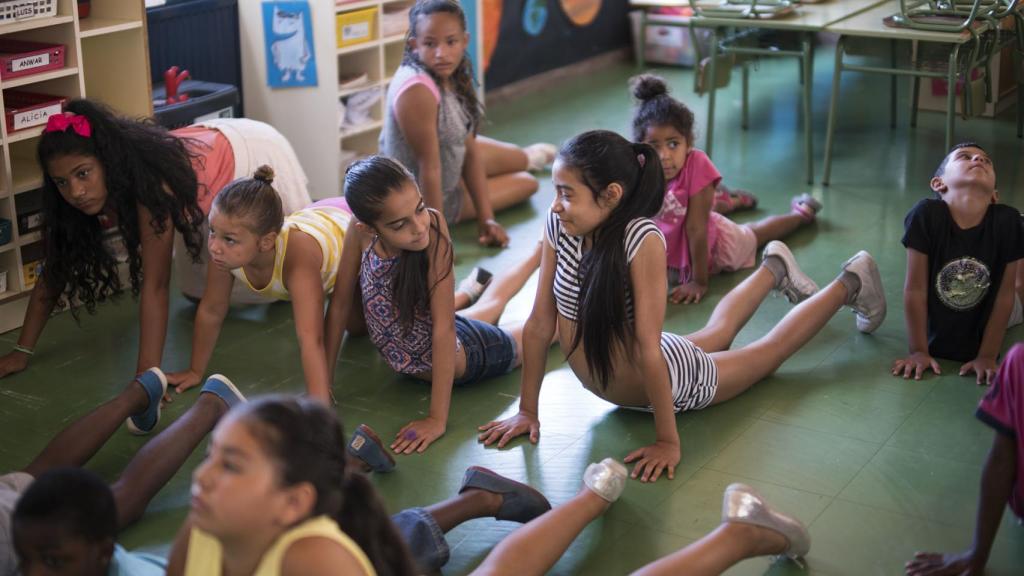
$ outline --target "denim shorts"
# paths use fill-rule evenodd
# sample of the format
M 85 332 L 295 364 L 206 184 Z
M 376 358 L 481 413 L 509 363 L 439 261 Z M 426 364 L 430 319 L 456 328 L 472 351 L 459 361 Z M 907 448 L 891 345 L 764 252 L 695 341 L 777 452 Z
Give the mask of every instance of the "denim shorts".
M 474 384 L 483 380 L 506 374 L 516 368 L 518 355 L 516 341 L 506 330 L 484 322 L 455 315 L 456 336 L 466 353 L 466 368 L 464 374 L 455 380 L 454 385 L 459 386 Z

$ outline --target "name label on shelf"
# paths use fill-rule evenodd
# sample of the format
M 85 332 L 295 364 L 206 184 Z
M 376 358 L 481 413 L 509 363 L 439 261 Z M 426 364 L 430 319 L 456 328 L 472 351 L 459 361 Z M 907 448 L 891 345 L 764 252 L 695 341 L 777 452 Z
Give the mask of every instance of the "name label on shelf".
M 62 105 L 58 102 L 51 105 L 22 112 L 15 114 L 13 120 L 14 126 L 14 130 L 19 130 L 45 124 L 49 116 L 56 114 L 62 113 Z
M 342 38 L 348 41 L 370 37 L 370 22 L 357 22 L 359 23 L 348 24 L 342 27 Z
M 31 56 L 15 59 L 11 61 L 11 71 L 16 72 L 45 66 L 50 64 L 50 57 L 49 53 L 44 53 Z

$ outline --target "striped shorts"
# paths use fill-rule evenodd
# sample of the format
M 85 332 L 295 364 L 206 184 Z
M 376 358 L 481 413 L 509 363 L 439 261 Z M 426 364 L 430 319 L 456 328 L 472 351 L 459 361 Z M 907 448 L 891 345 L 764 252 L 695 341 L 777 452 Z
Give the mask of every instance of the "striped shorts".
M 662 333 L 660 346 L 668 366 L 670 383 L 673 399 L 673 406 L 676 413 L 685 411 L 705 408 L 712 402 L 717 388 L 718 378 L 717 366 L 709 355 L 684 337 L 669 333 Z M 648 406 L 640 410 L 653 411 L 653 406 Z

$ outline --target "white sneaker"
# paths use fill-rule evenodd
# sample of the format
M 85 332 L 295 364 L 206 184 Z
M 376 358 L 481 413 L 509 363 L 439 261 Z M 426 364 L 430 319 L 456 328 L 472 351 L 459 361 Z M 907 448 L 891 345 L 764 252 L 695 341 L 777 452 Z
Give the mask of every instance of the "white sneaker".
M 558 152 L 558 148 L 552 144 L 546 143 L 536 143 L 523 148 L 528 158 L 528 165 L 527 170 L 533 172 L 543 171 L 549 165 L 553 162 Z
M 779 241 L 771 241 L 764 247 L 762 259 L 772 256 L 778 257 L 783 263 L 786 269 L 786 274 L 775 283 L 774 290 L 785 296 L 791 303 L 796 304 L 810 297 L 819 290 L 818 285 L 801 270 L 788 246 Z
M 842 265 L 843 270 L 851 272 L 859 278 L 861 286 L 849 305 L 856 314 L 856 325 L 859 331 L 866 333 L 871 333 L 877 329 L 885 319 L 887 307 L 880 274 L 876 262 L 868 252 L 861 250 Z
M 492 273 L 485 269 L 478 267 L 474 267 L 471 271 L 469 275 L 460 282 L 456 291 L 466 294 L 469 298 L 471 304 L 476 302 L 490 283 L 493 277 Z

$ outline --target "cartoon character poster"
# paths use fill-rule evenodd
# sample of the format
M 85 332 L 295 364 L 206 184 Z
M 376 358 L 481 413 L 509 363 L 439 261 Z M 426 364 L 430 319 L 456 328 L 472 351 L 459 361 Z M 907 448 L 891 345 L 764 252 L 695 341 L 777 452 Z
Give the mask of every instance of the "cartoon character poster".
M 316 62 L 313 43 L 311 13 L 309 2 L 304 0 L 284 2 L 266 2 L 262 3 L 267 74 L 267 84 L 273 88 L 308 86 L 317 86 Z

